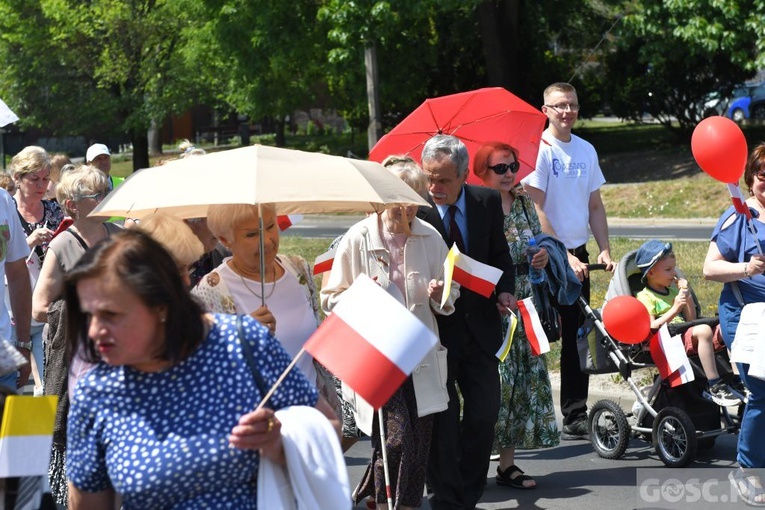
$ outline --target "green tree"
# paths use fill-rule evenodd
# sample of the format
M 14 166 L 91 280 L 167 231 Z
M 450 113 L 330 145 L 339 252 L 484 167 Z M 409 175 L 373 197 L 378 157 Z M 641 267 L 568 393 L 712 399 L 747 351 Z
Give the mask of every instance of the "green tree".
M 647 112 L 669 129 L 675 131 L 682 139 L 686 138 L 705 113 L 704 103 L 710 92 L 718 92 L 725 96 L 730 93 L 735 84 L 753 76 L 758 66 L 757 58 L 761 58 L 763 46 L 761 34 L 765 13 L 763 0 L 691 0 L 679 1 L 643 0 L 629 5 L 627 13 L 616 30 L 612 49 L 606 53 L 605 63 L 608 77 L 602 82 L 615 113 L 624 118 L 639 119 Z
M 93 0 L 86 2 L 75 0 L 0 0 L 0 55 L 6 67 L 0 78 L 0 93 L 18 106 L 25 125 L 52 129 L 55 134 L 83 134 L 91 138 L 126 134 L 133 146 L 135 169 L 149 166 L 147 131 L 153 119 L 161 119 L 170 113 L 181 112 L 193 103 L 193 92 L 198 88 L 181 52 L 188 19 L 180 4 L 169 0 Z
M 195 55 L 197 60 L 206 62 L 203 74 L 221 103 L 228 103 L 239 113 L 248 115 L 252 119 L 273 118 L 277 127 L 277 145 L 284 146 L 285 118 L 297 109 L 309 109 L 317 97 L 326 96 L 326 90 L 321 71 L 326 51 L 326 30 L 317 19 L 318 4 L 314 1 L 300 0 L 289 2 L 278 0 L 202 0 L 200 27 L 189 47 L 189 53 Z

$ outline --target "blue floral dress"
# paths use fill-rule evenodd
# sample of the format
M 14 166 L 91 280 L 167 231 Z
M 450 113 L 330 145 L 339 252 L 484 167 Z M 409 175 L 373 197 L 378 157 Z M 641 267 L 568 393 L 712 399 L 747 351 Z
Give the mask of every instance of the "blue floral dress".
M 519 320 L 510 351 L 504 362 L 499 363 L 501 387 L 501 401 L 499 414 L 495 429 L 495 450 L 502 448 L 533 449 L 557 446 L 561 442 L 554 409 L 554 403 L 545 355 L 533 356 L 522 324 Z M 517 187 L 511 191 L 515 197 L 510 213 L 504 217 L 504 231 L 513 261 L 517 264 L 525 262 L 528 239 L 542 231 L 533 203 L 528 196 Z M 521 300 L 531 296 L 531 286 L 527 275 L 515 275 L 515 298 Z M 508 328 L 508 320 L 503 317 L 503 336 Z
M 69 414 L 66 470 L 72 484 L 85 491 L 96 492 L 112 488 L 123 497 L 123 509 L 256 509 L 259 457 L 256 451 L 231 448 L 227 437 L 242 415 L 254 409 L 262 395 L 243 356 L 235 316 L 217 315 L 205 341 L 186 359 L 166 371 L 154 373 L 143 373 L 126 366 L 113 367 L 102 363 L 83 376 L 77 385 Z M 290 357 L 266 329 L 250 317 L 243 316 L 245 340 L 250 342 L 259 369 L 267 386 L 271 386 L 290 362 Z M 271 408 L 278 409 L 293 405 L 315 406 L 318 399 L 317 391 L 299 370 L 292 370 L 269 401 Z

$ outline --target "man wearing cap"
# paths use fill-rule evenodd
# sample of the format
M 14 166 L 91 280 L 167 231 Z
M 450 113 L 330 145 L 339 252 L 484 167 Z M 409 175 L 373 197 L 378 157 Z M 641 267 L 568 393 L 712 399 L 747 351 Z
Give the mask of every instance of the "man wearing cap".
M 106 174 L 109 179 L 109 190 L 112 190 L 121 184 L 124 180 L 124 178 L 110 176 L 111 164 L 111 157 L 109 149 L 106 145 L 99 143 L 95 143 L 88 148 L 86 154 L 85 162 L 99 169 Z

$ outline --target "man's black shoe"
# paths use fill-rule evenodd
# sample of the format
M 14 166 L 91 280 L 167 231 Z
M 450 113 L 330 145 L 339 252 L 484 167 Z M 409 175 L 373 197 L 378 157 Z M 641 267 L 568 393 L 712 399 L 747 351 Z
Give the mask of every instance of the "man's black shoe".
M 562 434 L 562 439 L 567 440 L 574 440 L 587 439 L 589 435 L 587 427 L 587 420 L 583 417 L 569 424 L 563 425 Z

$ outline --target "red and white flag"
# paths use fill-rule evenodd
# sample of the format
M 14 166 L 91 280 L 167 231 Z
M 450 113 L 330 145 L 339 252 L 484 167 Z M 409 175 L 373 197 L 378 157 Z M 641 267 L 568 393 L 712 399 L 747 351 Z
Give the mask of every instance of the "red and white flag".
M 666 323 L 656 333 L 651 339 L 649 346 L 652 358 L 662 378 L 668 381 L 670 387 L 675 387 L 694 380 L 695 378 L 692 368 L 688 359 L 682 339 L 679 335 L 670 336 Z
M 521 316 L 527 338 L 530 344 L 533 355 L 537 356 L 550 351 L 550 346 L 532 299 L 531 297 L 518 301 L 518 309 Z
M 438 344 L 438 337 L 411 312 L 366 275 L 362 273 L 344 293 L 332 312 L 305 344 L 304 349 L 376 409 L 382 407 L 431 350 Z
M 729 183 L 725 185 L 727 186 L 735 209 L 738 213 L 743 214 L 748 218 L 746 219 L 752 219 L 752 215 L 750 209 L 746 203 L 744 198 L 737 183 Z
M 297 214 L 292 215 L 281 215 L 277 216 L 277 223 L 279 230 L 283 232 L 303 219 L 303 215 Z
M 330 249 L 316 257 L 313 270 L 313 274 L 317 275 L 325 272 L 331 270 L 337 249 L 337 245 L 336 247 Z
M 458 282 L 461 286 L 488 298 L 492 293 L 497 283 L 502 275 L 502 271 L 492 266 L 479 262 L 460 252 L 455 243 L 449 251 L 443 265 L 444 269 L 444 293 L 448 295 L 452 280 Z

